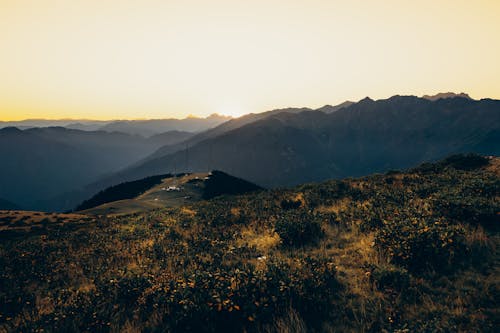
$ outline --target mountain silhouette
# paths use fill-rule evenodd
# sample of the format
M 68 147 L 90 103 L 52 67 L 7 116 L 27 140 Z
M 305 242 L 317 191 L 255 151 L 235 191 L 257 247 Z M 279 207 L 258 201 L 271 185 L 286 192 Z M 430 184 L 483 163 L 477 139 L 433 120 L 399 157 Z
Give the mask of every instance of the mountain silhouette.
M 128 180 L 138 179 L 149 175 L 172 172 L 176 170 L 191 171 L 221 170 L 264 186 L 288 186 L 305 182 L 334 178 L 357 176 L 399 168 L 404 168 L 426 161 L 433 161 L 458 152 L 475 152 L 490 155 L 498 155 L 500 151 L 497 139 L 500 132 L 500 101 L 487 99 L 478 101 L 462 97 L 442 98 L 435 101 L 411 96 L 394 96 L 388 99 L 375 101 L 367 98 L 331 113 L 302 109 L 281 110 L 267 114 L 251 115 L 232 120 L 213 129 L 193 137 L 179 145 L 163 147 L 141 162 L 88 186 L 95 190 Z
M 213 114 L 206 118 L 190 117 L 183 119 L 163 119 L 141 120 L 124 120 L 111 122 L 101 127 L 100 130 L 111 132 L 121 132 L 130 134 L 141 135 L 147 137 L 169 131 L 174 131 L 201 132 L 216 126 L 232 118 L 231 117 Z
M 85 131 L 95 131 L 118 132 L 134 135 L 139 135 L 147 137 L 171 131 L 194 132 L 200 132 L 214 127 L 232 118 L 231 117 L 215 114 L 213 114 L 205 118 L 197 117 L 188 117 L 184 119 L 159 119 L 137 120 L 115 120 L 103 121 L 80 119 L 82 120 L 62 119 L 57 120 L 37 119 L 30 119 L 18 121 L 0 121 L 0 128 L 12 127 L 16 127 L 20 129 L 27 129 L 39 127 L 64 127 L 70 129 L 75 129 Z
M 471 99 L 469 95 L 465 93 L 459 93 L 457 94 L 452 92 L 449 92 L 445 93 L 439 93 L 435 95 L 425 95 L 421 98 L 427 99 L 433 101 L 435 101 L 439 99 L 443 99 L 459 97 L 469 99 Z
M 433 161 L 455 153 L 472 152 L 488 155 L 500 155 L 500 101 L 490 99 L 476 100 L 458 96 L 431 99 L 397 95 L 390 98 L 375 101 L 367 97 L 356 103 L 344 103 L 339 106 L 325 106 L 319 109 L 301 108 L 278 109 L 258 114 L 250 114 L 227 121 L 215 127 L 196 134 L 177 131 L 148 137 L 103 131 L 88 132 L 57 127 L 28 129 L 6 128 L 0 130 L 0 153 L 6 157 L 0 168 L 0 197 L 31 209 L 68 210 L 92 195 L 110 186 L 159 174 L 186 172 L 205 172 L 216 169 L 266 187 L 278 187 L 333 178 L 358 176 L 395 169 L 406 168 L 422 162 Z

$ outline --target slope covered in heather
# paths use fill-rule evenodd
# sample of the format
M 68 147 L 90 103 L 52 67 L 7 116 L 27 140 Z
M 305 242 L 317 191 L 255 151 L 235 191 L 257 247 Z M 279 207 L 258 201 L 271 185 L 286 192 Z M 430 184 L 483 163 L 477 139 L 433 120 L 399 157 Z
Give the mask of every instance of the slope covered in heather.
M 226 196 L 182 206 L 117 217 L 52 216 L 48 220 L 24 222 L 22 213 L 8 212 L 1 225 L 0 330 L 49 331 L 276 332 L 381 332 L 414 332 L 433 331 L 494 332 L 498 326 L 499 257 L 500 159 L 461 155 L 401 172 L 397 171 L 355 179 L 334 180 L 282 190 L 269 190 L 238 196 Z

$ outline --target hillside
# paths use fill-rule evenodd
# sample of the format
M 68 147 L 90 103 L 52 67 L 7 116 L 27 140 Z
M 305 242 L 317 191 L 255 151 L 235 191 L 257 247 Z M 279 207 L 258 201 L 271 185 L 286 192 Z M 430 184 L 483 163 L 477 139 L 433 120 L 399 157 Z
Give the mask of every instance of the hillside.
M 75 210 L 85 214 L 96 215 L 116 215 L 143 212 L 157 208 L 176 207 L 189 204 L 227 194 L 228 195 L 242 194 L 263 189 L 258 186 L 241 179 L 234 177 L 219 171 L 214 171 L 207 173 L 169 175 L 160 175 L 148 177 L 143 179 L 124 183 L 105 189 L 79 205 Z
M 180 145 L 162 147 L 143 161 L 90 185 L 94 191 L 128 180 L 138 179 L 149 175 L 173 172 L 176 168 L 193 172 L 204 172 L 211 169 L 218 169 L 267 187 L 288 186 L 310 181 L 320 181 L 325 179 L 364 175 L 396 168 L 405 168 L 427 161 L 434 161 L 454 153 L 473 152 L 489 155 L 499 155 L 500 121 L 500 100 L 474 100 L 457 97 L 433 101 L 412 96 L 395 96 L 388 99 L 375 101 L 368 98 L 329 113 L 318 111 L 298 109 L 285 110 L 254 118 L 250 115 L 233 120 L 211 130 L 193 137 Z
M 225 196 L 191 204 L 123 216 L 82 218 L 79 223 L 69 222 L 77 216 L 53 216 L 43 222 L 23 221 L 23 213 L 9 212 L 11 217 L 3 222 L 0 243 L 0 287 L 0 331 L 43 331 L 158 332 L 470 332 L 495 332 L 499 325 L 498 293 L 500 286 L 499 246 L 500 178 L 500 159 L 461 154 L 433 164 L 427 164 L 402 172 L 396 171 L 354 179 L 334 180 L 287 189 L 263 191 L 239 196 Z
M 186 149 L 186 147 L 191 147 L 205 140 L 214 138 L 252 123 L 269 117 L 276 114 L 283 113 L 299 113 L 307 111 L 312 111 L 312 109 L 306 108 L 284 108 L 258 113 L 251 113 L 238 118 L 232 119 L 206 131 L 200 133 L 179 144 L 167 145 L 159 149 L 153 154 L 149 156 L 143 161 L 139 162 L 144 162 L 158 158 L 180 150 Z

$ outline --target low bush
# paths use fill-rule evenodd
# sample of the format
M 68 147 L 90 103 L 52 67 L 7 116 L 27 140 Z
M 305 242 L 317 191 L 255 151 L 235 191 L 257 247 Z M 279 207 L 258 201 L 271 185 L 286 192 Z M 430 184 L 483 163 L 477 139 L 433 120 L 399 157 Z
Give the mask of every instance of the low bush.
M 407 270 L 402 268 L 390 265 L 391 266 L 378 266 L 373 268 L 371 272 L 370 278 L 371 282 L 375 284 L 377 288 L 381 290 L 389 288 L 399 291 L 405 290 L 409 286 L 410 280 L 410 276 Z
M 425 220 L 416 220 L 404 220 L 400 221 L 396 220 L 386 224 L 379 231 L 376 236 L 375 242 L 378 247 L 388 255 L 392 263 L 402 266 L 413 272 L 418 272 L 428 269 L 438 271 L 445 271 L 454 268 L 456 264 L 460 263 L 466 253 L 465 230 L 461 227 L 457 225 L 451 225 L 438 221 L 433 223 Z
M 302 204 L 303 203 L 299 200 L 287 199 L 283 199 L 280 204 L 281 208 L 287 210 L 300 208 Z
M 276 223 L 275 230 L 280 237 L 284 245 L 296 247 L 314 243 L 320 239 L 323 234 L 320 222 L 315 216 L 302 212 L 288 212 L 279 217 Z
M 374 231 L 384 226 L 383 221 L 378 217 L 373 217 L 361 223 L 360 227 L 360 231 L 365 232 L 370 231 Z

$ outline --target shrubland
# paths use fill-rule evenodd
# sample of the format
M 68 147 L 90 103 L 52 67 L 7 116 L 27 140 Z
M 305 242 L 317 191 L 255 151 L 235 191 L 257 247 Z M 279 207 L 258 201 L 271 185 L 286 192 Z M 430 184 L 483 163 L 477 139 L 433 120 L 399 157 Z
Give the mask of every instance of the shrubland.
M 307 184 L 290 189 L 268 190 L 240 196 L 223 196 L 191 205 L 117 217 L 100 217 L 74 228 L 47 227 L 45 232 L 3 235 L 0 248 L 0 331 L 177 332 L 181 331 L 234 332 L 411 332 L 418 331 L 441 332 L 494 332 L 499 326 L 498 300 L 500 281 L 498 260 L 500 199 L 499 160 L 473 155 L 461 155 L 433 164 L 428 164 L 403 172 L 396 171 L 357 179 L 332 180 L 318 184 Z

